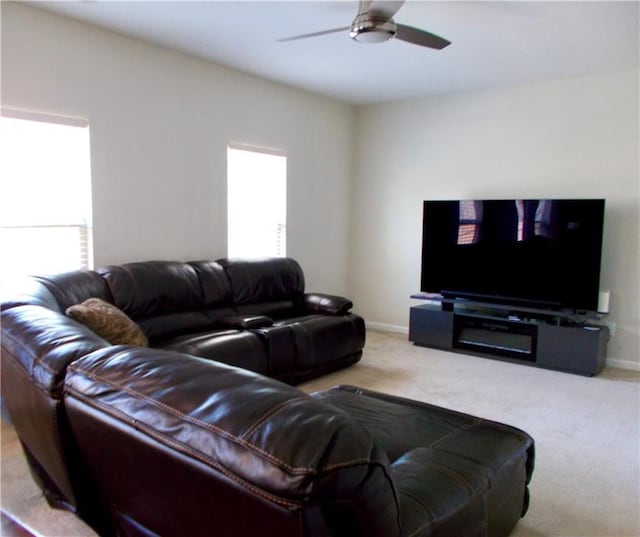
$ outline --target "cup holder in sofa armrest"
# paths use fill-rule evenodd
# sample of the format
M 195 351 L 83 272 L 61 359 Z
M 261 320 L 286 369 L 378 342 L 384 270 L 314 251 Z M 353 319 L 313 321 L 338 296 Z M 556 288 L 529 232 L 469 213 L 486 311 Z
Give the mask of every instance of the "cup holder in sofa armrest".
M 255 316 L 227 316 L 216 319 L 215 325 L 218 327 L 229 328 L 244 329 L 244 330 L 268 327 L 273 325 L 273 320 L 267 316 L 261 315 L 257 315 Z
M 302 298 L 302 305 L 305 311 L 324 314 L 335 315 L 343 315 L 349 312 L 353 305 L 352 301 L 344 297 L 320 293 L 306 293 Z

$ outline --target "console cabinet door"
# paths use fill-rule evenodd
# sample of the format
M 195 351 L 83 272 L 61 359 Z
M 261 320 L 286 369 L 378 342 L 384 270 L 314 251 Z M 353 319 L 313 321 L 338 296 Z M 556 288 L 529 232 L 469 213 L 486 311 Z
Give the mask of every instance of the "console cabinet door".
M 538 328 L 537 351 L 537 363 L 541 366 L 573 372 L 591 376 L 598 373 L 605 366 L 606 346 L 609 337 L 607 327 L 597 327 L 593 326 L 577 327 L 573 326 L 569 327 L 541 324 Z
M 445 349 L 451 349 L 453 342 L 453 312 L 443 311 L 440 307 L 436 307 L 429 305 L 421 305 L 410 308 L 409 340 L 416 344 Z

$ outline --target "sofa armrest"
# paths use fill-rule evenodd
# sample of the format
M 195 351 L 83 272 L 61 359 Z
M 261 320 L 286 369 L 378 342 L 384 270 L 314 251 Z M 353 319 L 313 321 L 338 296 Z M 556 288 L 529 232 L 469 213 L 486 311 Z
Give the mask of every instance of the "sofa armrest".
M 66 378 L 65 408 L 81 454 L 96 487 L 104 494 L 105 505 L 117 504 L 119 511 L 133 521 L 141 520 L 157 534 L 170 534 L 176 526 L 166 522 L 179 519 L 185 535 L 206 535 L 211 533 L 211 513 L 215 514 L 215 526 L 223 535 L 300 535 L 304 524 L 304 535 L 346 537 L 357 535 L 400 537 L 398 501 L 394 490 L 388 458 L 357 420 L 340 410 L 279 381 L 210 360 L 201 360 L 178 353 L 146 348 L 110 347 L 74 361 Z M 113 456 L 124 443 L 130 455 L 126 457 Z M 178 502 L 166 500 L 171 496 L 182 499 Z M 160 504 L 164 509 L 147 509 Z M 212 511 L 211 498 L 217 498 Z
M 222 317 L 216 320 L 215 324 L 220 327 L 229 328 L 242 329 L 244 330 L 268 327 L 273 325 L 273 320 L 267 316 L 259 315 L 254 316 L 230 316 Z
M 345 315 L 353 306 L 352 301 L 344 297 L 320 293 L 308 293 L 302 296 L 302 304 L 305 311 L 306 311 L 331 315 Z

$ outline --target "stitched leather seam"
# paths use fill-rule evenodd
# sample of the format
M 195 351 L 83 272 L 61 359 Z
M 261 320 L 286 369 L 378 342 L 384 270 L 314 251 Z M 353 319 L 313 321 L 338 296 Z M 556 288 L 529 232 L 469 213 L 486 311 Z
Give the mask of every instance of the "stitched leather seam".
M 275 416 L 282 411 L 287 407 L 304 399 L 303 397 L 297 397 L 293 399 L 280 403 L 273 408 L 267 412 L 261 417 L 238 438 L 244 439 L 249 437 L 256 430 L 268 419 Z
M 469 494 L 468 500 L 473 500 L 481 495 L 482 484 L 474 489 L 470 482 L 457 472 L 440 464 L 429 462 L 427 464 L 446 476 L 451 477 L 456 482 L 464 486 Z M 412 494 L 403 491 L 399 491 L 403 494 L 410 496 L 428 510 L 433 519 L 420 526 L 410 537 L 411 537 L 417 534 L 429 524 L 436 522 L 442 519 L 435 516 L 431 510 L 416 497 Z M 490 481 L 488 477 L 487 481 L 488 485 Z
M 41 367 L 46 370 L 55 378 L 60 376 L 64 377 L 64 371 L 61 372 L 57 371 L 43 361 L 43 356 L 38 354 L 34 354 L 24 343 L 23 341 L 18 339 L 11 333 L 3 334 L 3 339 L 9 339 L 20 348 L 20 350 L 34 358 L 29 369 L 21 361 L 13 352 L 6 351 L 26 374 L 30 380 L 34 381 L 34 386 L 48 397 L 54 398 L 49 387 L 45 386 L 38 382 L 35 382 L 34 376 L 36 367 Z
M 329 466 L 319 470 L 307 467 L 293 467 L 269 453 L 259 448 L 253 444 L 222 429 L 214 425 L 184 414 L 179 411 L 145 395 L 141 394 L 130 388 L 119 384 L 110 380 L 105 379 L 94 373 L 80 369 L 76 366 L 69 366 L 69 370 L 79 372 L 93 379 L 122 390 L 135 398 L 144 400 L 153 406 L 158 407 L 172 415 L 187 422 L 197 425 L 205 429 L 210 430 L 220 435 L 229 440 L 239 444 L 256 452 L 290 472 L 297 474 L 315 474 L 321 471 L 327 471 L 357 463 L 370 462 L 369 459 L 359 459 Z
M 439 518 L 435 517 L 430 521 L 426 521 L 418 528 L 411 534 L 406 537 L 413 537 L 418 534 L 426 527 L 431 524 L 441 521 L 452 513 L 449 513 L 444 516 Z M 473 501 L 481 495 L 477 493 L 473 493 L 475 494 L 470 495 L 466 502 Z
M 340 469 L 351 466 L 356 466 L 362 464 L 377 464 L 383 466 L 381 463 L 372 460 L 368 458 L 358 458 L 333 464 L 333 465 L 326 466 L 318 470 L 317 473 L 319 475 L 335 470 Z
M 300 322 L 294 323 L 300 328 L 303 333 L 311 355 L 310 360 L 312 364 L 316 364 L 315 353 L 315 347 L 311 338 L 310 333 L 306 326 Z
M 491 518 L 495 513 L 497 513 L 507 504 L 513 499 L 511 495 L 505 495 L 504 497 L 497 501 L 492 510 L 487 512 Z M 522 483 L 522 491 L 527 488 L 523 481 Z
M 410 498 L 421 506 L 431 517 L 431 521 L 427 522 L 429 523 L 436 519 L 435 515 L 431 509 L 421 498 L 414 494 L 406 490 L 398 489 L 398 493 L 405 496 Z
M 121 412 L 98 401 L 88 398 L 81 394 L 74 393 L 74 396 L 91 406 L 100 408 L 108 414 L 127 423 L 136 429 L 141 431 L 162 443 L 171 446 L 181 452 L 187 454 L 212 467 L 244 488 L 268 500 L 286 507 L 297 507 L 301 504 L 295 502 L 286 500 L 271 494 L 247 482 L 235 474 L 231 472 L 214 459 L 193 448 L 174 439 L 169 438 L 150 427 L 132 418 Z
M 14 362 L 16 363 L 20 370 L 22 370 L 24 373 L 30 379 L 32 378 L 29 372 L 24 366 L 23 364 L 14 353 L 10 351 L 5 349 L 2 354 L 5 355 L 5 354 L 11 357 Z M 7 336 L 3 336 L 3 338 L 5 337 Z
M 470 494 L 474 495 L 482 488 L 480 484 L 476 489 L 464 476 L 459 473 L 447 467 L 437 463 L 431 462 L 425 463 L 430 466 L 440 473 L 452 479 L 456 482 L 463 486 Z
M 17 358 L 11 353 L 6 353 L 12 357 L 14 362 L 19 365 L 17 366 L 32 384 L 36 390 L 37 390 L 49 400 L 59 402 L 62 398 L 62 390 L 60 390 L 60 395 L 56 396 L 51 393 L 51 390 L 45 386 L 39 383 L 34 381 L 33 375 L 28 372 L 23 366 Z M 52 373 L 56 373 L 53 370 Z
M 250 274 L 247 266 L 245 265 L 243 268 L 247 279 L 248 287 L 248 295 L 251 296 L 255 294 L 252 283 Z
M 12 343 L 19 347 L 25 353 L 33 357 L 32 366 L 30 371 L 27 369 L 28 374 L 33 375 L 33 370 L 36 365 L 40 365 L 54 374 L 55 372 L 53 369 L 42 361 L 42 356 L 38 354 L 34 354 L 29 347 L 27 347 L 23 341 L 16 338 L 13 334 L 9 333 L 3 334 L 3 339 L 10 339 Z M 12 355 L 19 363 L 23 363 L 13 354 Z
M 313 471 L 313 469 L 307 468 L 294 468 L 254 445 L 236 436 L 231 433 L 216 426 L 186 415 L 179 411 L 145 395 L 141 394 L 130 388 L 109 380 L 105 379 L 94 373 L 78 369 L 74 367 L 72 370 L 81 372 L 91 378 L 122 390 L 135 398 L 143 400 L 154 406 L 158 407 L 172 415 L 187 422 L 197 425 L 205 429 L 210 430 L 220 435 L 229 440 L 254 450 L 275 463 L 279 464 L 292 473 L 307 473 Z
M 163 441 L 179 450 L 182 448 L 184 451 L 202 462 L 210 464 L 224 475 L 246 489 L 268 500 L 286 507 L 298 507 L 298 503 L 291 502 L 270 494 L 245 481 L 235 474 L 229 471 L 220 464 L 215 462 L 212 458 L 206 456 L 197 451 L 192 448 L 167 437 L 144 425 L 137 423 L 138 427 L 146 433 L 160 441 Z
M 458 428 L 452 431 L 446 435 L 438 439 L 430 444 L 429 447 L 434 447 L 443 442 L 462 432 L 467 430 L 480 424 L 483 420 L 476 418 L 473 422 L 469 423 Z

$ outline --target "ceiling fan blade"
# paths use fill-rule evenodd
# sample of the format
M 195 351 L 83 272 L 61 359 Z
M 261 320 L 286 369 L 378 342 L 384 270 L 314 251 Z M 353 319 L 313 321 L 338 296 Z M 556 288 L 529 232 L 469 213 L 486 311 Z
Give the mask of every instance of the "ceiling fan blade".
M 435 49 L 442 49 L 451 44 L 451 42 L 441 37 L 426 31 L 400 24 L 397 24 L 397 31 L 395 38 L 414 44 Z
M 358 12 L 358 16 L 368 12 L 370 6 L 373 0 L 359 0 Z
M 285 38 L 278 39 L 277 42 L 286 42 L 291 41 L 324 35 L 333 33 L 344 32 L 348 31 L 352 27 L 349 26 L 327 30 L 298 35 Z
M 405 0 L 361 0 L 359 14 L 365 13 L 388 20 L 392 19 L 393 17 L 404 3 Z M 366 9 L 363 10 L 364 4 L 367 4 Z

